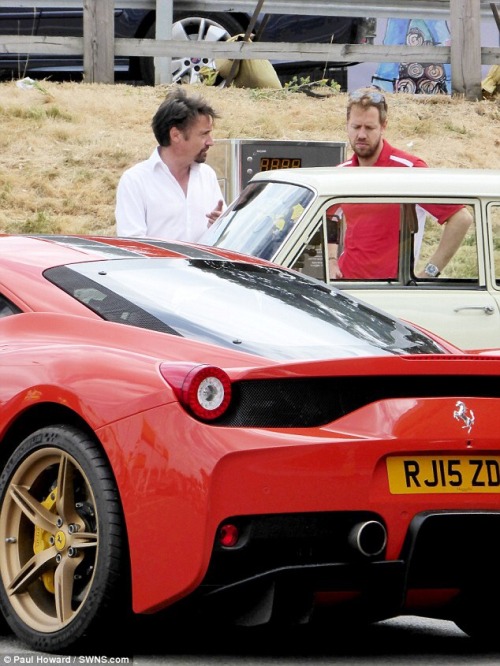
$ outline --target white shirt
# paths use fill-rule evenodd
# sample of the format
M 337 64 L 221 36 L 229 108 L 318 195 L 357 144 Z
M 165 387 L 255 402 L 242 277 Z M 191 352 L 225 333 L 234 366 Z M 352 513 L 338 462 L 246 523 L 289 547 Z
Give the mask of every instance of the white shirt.
M 115 212 L 118 236 L 149 237 L 196 242 L 206 230 L 208 226 L 207 214 L 214 210 L 223 197 L 215 171 L 206 163 L 194 163 L 190 168 L 187 196 L 160 157 L 157 147 L 148 159 L 137 164 L 125 171 L 120 178 L 117 190 Z

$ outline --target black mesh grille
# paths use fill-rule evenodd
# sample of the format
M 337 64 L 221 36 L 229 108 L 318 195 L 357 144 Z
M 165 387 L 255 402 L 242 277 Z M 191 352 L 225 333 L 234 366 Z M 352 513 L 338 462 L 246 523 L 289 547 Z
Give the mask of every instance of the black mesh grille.
M 343 411 L 339 393 L 332 381 L 328 379 L 295 379 L 289 380 L 244 381 L 233 384 L 233 398 L 231 408 L 224 417 L 224 425 L 236 426 L 275 427 L 305 427 L 330 421 L 329 415 L 341 415 Z
M 452 376 L 406 376 L 342 377 L 241 381 L 233 384 L 233 397 L 230 408 L 214 425 L 236 427 L 312 427 L 326 424 L 367 404 L 380 400 L 398 397 L 427 397 L 454 396 L 500 397 L 500 385 L 494 382 L 485 382 L 485 377 L 476 375 Z

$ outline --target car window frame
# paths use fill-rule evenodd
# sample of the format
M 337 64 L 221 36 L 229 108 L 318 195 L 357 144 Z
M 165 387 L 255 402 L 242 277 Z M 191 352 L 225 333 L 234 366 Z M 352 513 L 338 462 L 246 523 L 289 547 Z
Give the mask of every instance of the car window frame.
M 341 288 L 370 289 L 399 289 L 417 286 L 431 289 L 452 288 L 488 289 L 488 281 L 486 273 L 487 259 L 485 252 L 485 240 L 484 229 L 487 217 L 480 198 L 467 196 L 458 198 L 442 197 L 426 197 L 423 203 L 434 204 L 455 204 L 459 203 L 469 206 L 473 215 L 475 227 L 477 278 L 456 278 L 450 277 L 428 278 L 417 278 L 414 274 L 414 262 L 411 256 L 413 245 L 407 232 L 410 218 L 402 225 L 403 231 L 400 235 L 399 250 L 398 278 L 393 280 L 381 279 L 341 280 L 331 279 L 328 259 L 326 211 L 331 207 L 348 203 L 371 203 L 378 204 L 397 203 L 403 205 L 403 219 L 408 208 L 413 208 L 423 202 L 415 197 L 400 197 L 396 200 L 392 197 L 343 197 L 338 195 L 333 197 L 324 197 L 321 201 L 317 200 L 317 208 L 306 228 L 301 230 L 300 238 L 296 238 L 293 247 L 281 248 L 273 261 L 294 268 L 302 253 L 302 249 L 320 229 L 322 234 L 321 251 L 323 264 L 322 275 L 312 274 L 317 278 Z M 500 289 L 500 274 L 497 288 Z

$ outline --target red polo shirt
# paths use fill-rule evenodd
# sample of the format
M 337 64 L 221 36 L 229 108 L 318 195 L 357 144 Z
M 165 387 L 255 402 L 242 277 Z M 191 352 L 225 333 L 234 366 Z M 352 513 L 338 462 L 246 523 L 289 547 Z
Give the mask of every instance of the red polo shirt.
M 341 206 L 345 219 L 345 232 L 343 248 L 338 263 L 344 277 L 348 279 L 392 279 L 397 277 L 398 271 L 400 208 L 399 204 L 350 204 L 346 203 Z M 391 146 L 387 141 L 383 140 L 383 148 L 374 167 L 428 167 L 422 159 Z M 462 206 L 446 205 L 422 205 L 441 225 Z M 354 154 L 349 160 L 337 166 L 340 167 L 359 167 L 358 157 Z

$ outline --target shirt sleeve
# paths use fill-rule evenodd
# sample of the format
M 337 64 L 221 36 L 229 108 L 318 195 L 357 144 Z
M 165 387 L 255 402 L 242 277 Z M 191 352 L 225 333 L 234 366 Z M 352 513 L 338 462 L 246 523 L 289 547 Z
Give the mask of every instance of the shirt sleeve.
M 429 204 L 420 204 L 421 208 L 435 218 L 439 224 L 443 224 L 453 215 L 464 207 L 462 204 Z M 415 159 L 414 167 L 426 168 L 428 166 L 420 157 Z
M 453 215 L 460 210 L 465 207 L 461 204 L 429 204 L 420 204 L 421 207 L 436 219 L 439 224 L 443 224 Z
M 117 236 L 140 237 L 147 237 L 146 210 L 141 190 L 140 183 L 128 172 L 124 172 L 119 182 L 117 189 L 115 215 Z

